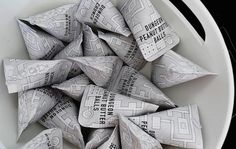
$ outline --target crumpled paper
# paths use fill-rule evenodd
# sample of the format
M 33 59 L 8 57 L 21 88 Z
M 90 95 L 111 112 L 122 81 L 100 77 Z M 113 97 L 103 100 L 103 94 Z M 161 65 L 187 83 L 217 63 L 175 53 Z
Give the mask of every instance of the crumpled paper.
M 84 40 L 83 44 L 84 52 L 84 56 L 110 56 L 115 55 L 114 53 L 107 44 L 96 35 L 89 26 L 84 24 L 83 26 Z
M 151 112 L 155 112 L 158 108 L 159 106 L 138 100 L 125 96 L 116 93 L 110 92 L 109 91 L 97 86 L 92 85 L 88 85 L 90 86 L 87 86 L 84 92 L 81 102 L 79 114 L 79 122 L 82 126 L 90 128 L 101 128 L 114 127 L 117 125 L 118 121 L 118 114 L 122 114 L 125 116 L 132 116 L 139 115 Z
M 20 27 L 23 38 L 25 42 L 26 47 L 29 54 L 30 59 L 37 60 L 49 60 L 51 59 L 59 52 L 65 47 L 63 43 L 61 41 L 54 37 L 44 32 L 30 26 L 24 21 L 20 20 L 18 20 L 18 23 Z
M 19 149 L 63 149 L 63 144 L 62 133 L 60 129 L 54 128 L 52 129 L 48 129 L 43 131 L 27 143 L 21 148 Z
M 157 86 L 161 88 L 165 88 L 180 84 L 185 82 L 209 75 L 213 75 L 213 73 L 211 73 L 202 68 L 196 64 L 187 59 L 173 51 L 169 51 L 160 58 L 156 60 L 152 63 L 152 80 Z
M 59 100 L 61 100 L 62 96 L 62 94 L 56 90 L 52 89 L 48 87 L 42 87 L 44 88 L 39 88 L 26 91 L 18 93 L 18 138 L 19 138 L 22 132 L 30 125 L 36 122 L 45 114 L 52 108 L 56 105 Z
M 82 41 L 83 43 L 83 33 L 81 33 L 77 38 L 68 45 L 52 59 L 55 59 L 53 60 L 64 59 L 68 57 L 76 57 L 83 56 Z M 68 78 L 71 78 L 76 76 L 80 74 L 81 73 L 81 69 L 79 67 L 76 63 L 73 63 L 70 71 L 68 75 Z
M 107 128 L 103 129 L 97 129 L 91 130 L 91 131 L 88 137 L 88 141 L 85 147 L 85 149 L 96 149 L 102 144 L 106 141 L 108 140 L 111 135 L 113 131 L 113 129 L 111 128 Z
M 60 83 L 66 80 L 67 77 L 71 67 L 71 62 L 67 60 L 30 60 L 10 59 L 4 59 L 3 63 L 6 82 L 7 87 L 9 93 L 14 93 L 31 89 L 39 87 L 41 87 L 49 85 L 56 83 Z
M 68 4 L 59 7 L 37 15 L 28 17 L 29 18 L 23 19 L 29 22 L 30 24 L 35 25 L 36 25 L 44 30 L 50 34 L 61 40 L 65 42 L 70 42 L 74 40 L 81 32 L 81 23 L 79 23 L 75 16 L 76 12 L 78 8 L 79 4 Z
M 97 148 L 98 149 L 119 149 L 121 148 L 120 145 L 119 129 L 119 128 L 118 124 L 114 129 L 108 140 L 102 144 L 102 145 Z
M 130 0 L 122 1 L 118 2 L 118 7 L 135 38 L 144 57 L 147 61 L 152 61 L 158 58 L 178 44 L 180 41 L 179 37 L 177 35 L 160 15 L 156 9 L 150 1 L 151 0 Z
M 102 87 L 106 87 L 109 86 L 110 82 L 115 79 L 116 79 L 117 75 L 118 75 L 123 64 L 123 61 L 116 56 L 105 56 L 101 57 L 85 57 L 67 58 L 73 62 L 76 62 L 84 73 L 97 85 Z
M 132 34 L 128 37 L 126 37 L 122 35 L 114 33 L 104 33 L 100 31 L 98 33 L 99 38 L 100 38 L 106 41 L 107 43 L 116 54 L 129 66 L 135 69 L 139 70 L 144 67 L 144 66 L 147 62 L 144 58 Z
M 110 0 L 82 0 L 80 3 L 80 5 L 76 14 L 77 19 L 81 22 L 107 30 L 121 34 L 125 36 L 129 36 L 131 33 L 124 20 L 123 17 L 117 9 L 112 3 Z
M 151 136 L 149 135 L 132 122 L 127 118 L 123 116 L 119 116 L 119 123 L 120 133 L 121 143 L 122 149 L 162 149 L 162 147 L 160 143 L 155 139 Z
M 202 136 L 201 127 L 197 105 L 188 105 L 190 106 L 181 107 L 165 111 L 155 113 L 136 117 L 130 117 L 129 119 L 159 141 L 160 143 L 179 147 L 184 148 L 193 148 L 202 149 L 203 147 L 203 141 Z
M 62 131 L 63 137 L 69 142 L 73 144 L 79 148 L 84 148 L 84 141 L 83 136 L 81 132 L 81 128 L 79 124 L 77 119 L 78 115 L 78 107 L 72 100 L 72 99 L 67 96 L 64 96 L 62 100 L 60 100 L 56 106 L 55 106 L 41 118 L 39 122 L 44 126 L 47 128 L 60 128 Z
M 82 75 L 79 75 L 66 81 L 59 84 L 56 84 L 52 85 L 52 88 L 55 88 L 60 90 L 66 94 L 67 95 L 78 101 L 81 101 L 82 96 L 85 89 L 87 85 L 89 85 L 91 83 L 89 79 L 85 74 L 80 74 Z
M 116 93 L 118 93 L 124 95 L 140 100 L 150 103 L 156 104 L 162 107 L 168 108 L 175 107 L 175 104 L 160 90 L 151 82 L 144 76 L 136 70 L 132 68 L 127 66 L 123 66 L 117 79 L 113 80 L 113 82 L 111 82 L 110 86 L 108 89 Z

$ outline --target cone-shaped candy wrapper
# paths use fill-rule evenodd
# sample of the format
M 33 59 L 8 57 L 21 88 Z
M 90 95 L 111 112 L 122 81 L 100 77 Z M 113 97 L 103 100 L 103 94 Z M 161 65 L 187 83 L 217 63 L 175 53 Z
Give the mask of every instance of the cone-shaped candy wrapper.
M 33 16 L 31 16 L 25 20 L 29 22 L 30 24 L 39 26 L 41 28 L 52 35 L 56 37 L 56 38 L 66 42 L 70 42 L 74 40 L 81 32 L 81 25 L 78 21 L 75 16 L 79 4 L 66 4 L 68 5 L 64 5 L 55 9 L 50 10 L 46 12 Z
M 83 25 L 84 40 L 83 44 L 84 50 L 84 56 L 108 56 L 115 55 L 108 45 L 96 35 L 88 25 Z
M 147 103 L 118 94 L 109 91 L 94 85 L 90 85 L 88 86 L 87 86 L 84 92 L 80 107 L 79 116 L 79 122 L 82 126 L 92 128 L 101 128 L 114 127 L 117 125 L 118 121 L 118 114 L 123 114 L 121 115 L 129 116 L 134 115 L 132 116 L 144 114 L 150 112 L 155 112 L 158 108 L 159 106 Z
M 107 141 L 97 148 L 98 149 L 121 149 L 120 144 L 119 129 L 118 124 L 114 129 L 110 137 Z
M 77 19 L 81 22 L 91 25 L 107 30 L 121 34 L 125 36 L 129 36 L 131 33 L 126 24 L 123 18 L 123 17 L 118 10 L 114 6 L 110 0 L 82 0 L 80 3 L 80 5 L 76 14 Z
M 59 52 L 65 47 L 63 43 L 59 40 L 52 36 L 46 33 L 36 29 L 28 25 L 24 22 L 20 20 L 18 20 L 19 25 L 24 39 L 27 50 L 29 54 L 30 59 L 37 60 L 41 59 L 42 60 L 49 60 L 51 59 Z
M 63 144 L 62 133 L 60 129 L 54 128 L 52 129 L 48 129 L 43 131 L 26 144 L 21 148 L 19 149 L 63 149 Z
M 141 74 L 136 70 L 132 68 L 127 66 L 123 66 L 119 75 L 116 80 L 112 80 L 114 81 L 110 84 L 109 90 L 113 91 L 113 92 L 128 96 L 137 99 L 150 103 L 156 104 L 162 107 L 168 108 L 175 107 L 175 104 L 162 92 L 144 76 Z
M 120 59 L 116 56 L 106 56 L 102 57 L 86 57 L 68 58 L 74 62 L 76 62 L 84 73 L 97 85 L 102 87 L 106 87 L 109 86 L 110 82 L 115 79 L 116 79 L 117 75 L 118 75 L 123 64 L 122 60 Z
M 39 60 L 30 60 L 10 59 L 4 59 L 3 66 L 4 64 L 4 70 L 7 88 L 9 93 L 13 93 L 44 86 L 50 85 L 56 83 L 60 83 L 66 80 L 67 77 L 71 67 L 71 62 L 67 60 L 57 60 L 51 61 L 53 60 L 48 61 L 44 60 L 45 61 Z
M 90 80 L 89 79 L 85 74 L 82 74 L 76 77 L 72 78 L 71 79 L 61 83 L 62 84 L 56 84 L 52 86 L 52 87 L 60 90 L 69 96 L 78 101 L 80 101 L 82 97 L 84 91 L 86 87 L 86 86 L 90 84 Z
M 86 143 L 85 149 L 96 149 L 102 144 L 106 141 L 108 140 L 112 133 L 113 129 L 111 128 L 107 128 L 103 129 L 95 129 L 91 131 L 89 135 L 87 145 Z
M 171 49 L 178 44 L 180 40 L 178 36 L 176 34 L 159 14 L 150 1 L 151 0 L 131 0 L 123 1 L 121 0 L 121 2 L 118 2 L 118 6 L 134 36 L 144 57 L 147 61 L 152 61 L 156 59 Z
M 77 38 L 73 41 L 66 47 L 53 58 L 54 60 L 63 59 L 70 57 L 78 57 L 83 56 L 82 44 L 83 38 L 83 33 L 81 33 L 78 38 Z M 81 73 L 81 69 L 79 67 L 76 63 L 73 63 L 70 71 L 68 75 L 68 78 L 71 78 L 76 76 L 80 74 Z
M 22 132 L 31 124 L 36 122 L 45 114 L 52 108 L 56 105 L 59 100 L 61 100 L 62 96 L 62 94 L 56 90 L 52 89 L 48 87 L 43 87 L 45 88 L 39 88 L 22 92 L 18 93 L 18 138 L 19 138 Z
M 119 119 L 119 123 L 120 133 L 121 143 L 122 149 L 162 149 L 162 147 L 160 143 L 155 139 L 151 136 L 149 135 L 132 122 L 127 118 L 123 116 L 120 116 Z
M 182 83 L 199 78 L 207 75 L 211 75 L 214 73 L 211 73 L 202 68 L 196 64 L 185 58 L 173 51 L 169 51 L 160 58 L 153 62 L 152 65 L 152 80 L 157 86 L 161 88 L 165 88 L 173 86 Z
M 48 128 L 58 128 L 62 129 L 62 133 L 64 138 L 69 142 L 75 145 L 79 148 L 84 148 L 84 142 L 83 137 L 81 132 L 81 128 L 79 124 L 77 119 L 78 117 L 78 109 L 74 102 L 69 97 L 65 96 L 64 97 L 63 99 L 59 101 L 59 103 L 55 106 L 47 113 L 43 116 L 39 122 L 44 126 Z
M 135 40 L 131 34 L 129 37 L 127 37 L 114 33 L 108 33 L 98 32 L 99 38 L 100 38 L 106 41 L 107 43 L 111 48 L 126 64 L 135 69 L 139 70 L 142 68 L 143 68 L 147 61 L 144 58 Z
M 133 117 L 129 118 L 133 122 L 155 138 L 161 143 L 165 144 L 179 147 L 184 148 L 193 148 L 202 149 L 203 147 L 203 143 L 201 130 L 201 126 L 199 118 L 198 110 L 196 105 L 188 105 L 190 106 L 181 107 L 169 110 L 151 114 L 137 117 Z

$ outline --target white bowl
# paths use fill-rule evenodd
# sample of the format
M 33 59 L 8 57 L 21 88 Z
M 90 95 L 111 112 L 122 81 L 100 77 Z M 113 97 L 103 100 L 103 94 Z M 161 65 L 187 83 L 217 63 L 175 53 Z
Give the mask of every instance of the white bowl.
M 199 0 L 183 0 L 199 19 L 202 24 L 206 34 L 206 39 L 204 42 L 193 28 L 177 9 L 167 0 L 152 0 L 153 3 L 158 9 L 161 14 L 167 21 L 177 32 L 181 38 L 181 42 L 174 50 L 196 63 L 212 72 L 217 73 L 219 76 L 211 77 L 207 77 L 164 90 L 165 93 L 179 105 L 193 104 L 197 104 L 199 107 L 202 126 L 204 145 L 204 149 L 220 149 L 226 136 L 229 126 L 233 107 L 234 95 L 234 85 L 233 74 L 229 55 L 221 34 L 215 22 L 207 10 Z M 57 7 L 58 6 L 72 2 L 79 2 L 75 0 L 39 0 L 0 0 L 0 16 L 1 20 L 0 27 L 0 58 L 1 64 L 3 59 L 8 57 L 13 58 L 22 58 L 29 59 L 16 21 L 18 17 L 22 18 Z M 18 148 L 28 141 L 45 128 L 37 124 L 30 126 L 23 134 L 19 142 L 16 141 L 17 131 L 17 94 L 7 94 L 3 72 L 3 68 L 1 66 L 0 71 L 1 75 L 0 80 L 0 139 L 8 149 L 13 149 Z M 75 148 L 68 143 L 66 143 L 64 149 Z M 148 65 L 143 71 L 150 69 Z M 151 74 L 145 74 L 148 76 Z

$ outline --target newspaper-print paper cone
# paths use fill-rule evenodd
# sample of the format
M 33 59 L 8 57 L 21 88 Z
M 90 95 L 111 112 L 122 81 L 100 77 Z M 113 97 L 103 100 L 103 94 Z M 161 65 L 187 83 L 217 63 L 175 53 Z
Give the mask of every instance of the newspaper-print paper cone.
M 69 58 L 69 59 L 78 64 L 81 69 L 95 84 L 99 86 L 104 87 L 110 86 L 110 82 L 112 82 L 112 80 L 116 79 L 117 75 L 118 75 L 123 64 L 123 61 L 116 56 L 105 56 L 103 57 L 85 57 Z
M 144 66 L 147 62 L 144 58 L 133 36 L 131 35 L 128 37 L 114 33 L 104 33 L 99 31 L 98 34 L 99 38 L 100 38 L 106 41 L 107 43 L 116 54 L 129 66 L 135 69 L 139 70 L 144 67 Z
M 199 118 L 198 110 L 196 105 L 188 105 L 190 106 L 181 107 L 169 110 L 151 114 L 146 115 L 137 117 L 130 117 L 129 119 L 144 130 L 155 138 L 161 143 L 165 144 L 179 147 L 184 148 L 188 148 L 203 149 L 203 141 L 202 137 L 201 126 Z
M 71 67 L 71 62 L 67 60 L 43 60 L 45 61 L 39 60 L 30 60 L 10 59 L 4 59 L 3 63 L 6 83 L 8 90 L 9 93 L 14 93 L 31 89 L 39 87 L 47 86 L 56 83 L 60 83 L 66 80 L 67 77 Z
M 43 131 L 31 140 L 21 148 L 19 149 L 63 149 L 63 145 L 62 132 L 60 129 L 54 128 L 52 129 L 48 129 Z
M 47 128 L 60 128 L 62 131 L 63 137 L 69 142 L 73 144 L 79 148 L 84 148 L 84 141 L 83 136 L 81 132 L 81 128 L 79 124 L 77 119 L 78 115 L 78 110 L 77 106 L 72 100 L 72 99 L 66 96 L 64 96 L 64 99 L 59 101 L 59 103 L 55 106 L 47 113 L 43 116 L 39 122 L 44 126 Z
M 88 25 L 83 25 L 84 40 L 83 44 L 84 50 L 84 56 L 110 56 L 115 55 L 107 44 L 96 35 Z
M 160 58 L 156 60 L 152 63 L 152 80 L 154 84 L 161 88 L 165 88 L 180 84 L 185 82 L 209 75 L 213 75 L 213 73 L 211 73 L 202 68 L 196 64 L 187 59 L 173 51 L 169 51 Z
M 61 100 L 62 96 L 57 90 L 52 89 L 48 87 L 43 87 L 45 88 L 39 88 L 22 92 L 18 93 L 18 138 L 19 138 L 22 132 L 30 125 L 36 122 L 45 114 L 52 108 L 56 105 L 59 100 Z
M 104 143 L 100 146 L 99 145 L 98 149 L 121 149 L 120 144 L 119 129 L 118 124 L 114 129 L 109 139 Z
M 51 87 L 54 88 L 55 88 L 60 90 L 66 94 L 67 95 L 78 101 L 81 101 L 82 96 L 84 91 L 86 87 L 86 86 L 90 84 L 90 80 L 89 79 L 85 74 L 82 74 L 78 76 L 70 79 L 66 81 L 59 84 L 56 84 Z
M 140 115 L 151 112 L 155 112 L 158 108 L 159 106 L 134 99 L 129 97 L 114 93 L 94 85 L 90 85 L 86 87 L 86 88 L 83 95 L 80 107 L 79 116 L 79 122 L 82 126 L 92 128 L 100 128 L 115 127 L 118 123 L 118 114 L 121 114 L 125 116 L 131 116 Z
M 125 36 L 129 36 L 131 33 L 126 24 L 123 17 L 117 9 L 112 3 L 110 0 L 82 0 L 80 3 L 80 5 L 76 14 L 77 19 L 81 22 L 107 30 L 121 34 Z
M 111 128 L 108 128 L 104 129 L 96 129 L 92 130 L 92 131 L 89 135 L 87 145 L 86 143 L 85 149 L 96 149 L 102 144 L 106 141 L 108 140 L 111 135 L 113 131 L 113 129 Z
M 147 61 L 152 61 L 156 59 L 171 49 L 179 43 L 180 41 L 179 37 L 177 35 L 160 15 L 150 1 L 151 0 L 128 0 L 126 1 L 118 2 L 118 6 L 125 19 L 139 46 L 144 57 Z
M 83 56 L 82 42 L 83 40 L 83 33 L 81 33 L 78 38 L 77 38 L 73 41 L 60 52 L 53 58 L 55 60 L 68 58 L 66 57 L 78 57 Z M 77 64 L 73 63 L 70 71 L 68 75 L 68 78 L 71 78 L 76 76 L 80 74 L 81 72 L 81 70 Z
M 141 74 L 136 70 L 132 68 L 127 66 L 123 66 L 117 79 L 113 81 L 110 85 L 109 90 L 113 91 L 113 92 L 128 96 L 136 99 L 144 101 L 150 103 L 156 104 L 162 107 L 168 108 L 175 107 L 175 104 L 160 90 L 151 82 L 144 76 Z
M 63 43 L 61 41 L 54 37 L 42 31 L 35 29 L 31 26 L 30 26 L 25 22 L 21 20 L 18 20 L 18 24 L 19 24 L 22 35 L 25 42 L 26 47 L 29 54 L 30 59 L 37 60 L 49 60 L 51 59 L 59 52 L 65 47 Z
M 68 4 L 48 11 L 34 16 L 30 16 L 29 18 L 25 19 L 24 20 L 28 21 L 30 24 L 35 25 L 41 28 L 50 34 L 61 40 L 65 42 L 70 42 L 74 40 L 81 32 L 81 23 L 79 23 L 75 16 L 76 12 L 78 8 L 79 4 Z
M 162 147 L 160 143 L 155 139 L 151 136 L 149 135 L 132 122 L 127 118 L 123 116 L 119 116 L 119 123 L 120 133 L 121 143 L 122 149 L 162 149 Z

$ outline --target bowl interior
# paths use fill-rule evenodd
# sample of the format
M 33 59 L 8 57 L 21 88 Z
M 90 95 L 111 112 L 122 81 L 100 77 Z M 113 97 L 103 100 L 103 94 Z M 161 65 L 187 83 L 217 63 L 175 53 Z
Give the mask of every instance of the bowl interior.
M 213 49 L 203 46 L 203 41 L 197 37 L 187 22 L 176 14 L 176 10 L 171 9 L 163 0 L 152 0 L 153 3 L 158 9 L 161 14 L 178 34 L 181 38 L 181 43 L 173 49 L 177 52 L 196 63 L 210 71 L 219 74 L 216 76 L 203 78 L 163 90 L 173 101 L 179 105 L 196 104 L 199 106 L 200 116 L 202 127 L 204 143 L 204 148 L 208 149 L 217 148 L 216 145 L 220 138 L 224 130 L 223 130 L 228 120 L 229 111 L 228 111 L 230 99 L 229 91 L 230 90 L 230 72 L 224 55 L 227 54 L 224 49 L 219 48 Z M 64 4 L 79 2 L 76 0 L 55 0 L 51 1 L 45 0 L 37 1 L 39 0 L 13 0 L 10 2 L 7 0 L 1 0 L 0 3 L 1 8 L 0 11 L 1 22 L 0 27 L 0 63 L 5 58 L 14 58 L 29 59 L 16 21 L 17 18 L 22 18 L 48 10 Z M 5 84 L 3 69 L 3 67 L 0 67 L 1 76 L 0 77 L 0 117 L 1 121 L 0 126 L 0 140 L 10 149 L 18 148 L 24 144 L 44 129 L 40 124 L 35 124 L 29 127 L 23 134 L 21 138 L 18 142 L 16 141 L 17 135 L 17 94 L 8 94 Z M 150 76 L 150 64 L 148 64 L 142 71 L 146 76 Z M 76 148 L 68 143 L 65 143 L 64 148 L 68 149 Z M 166 147 L 169 148 L 176 148 L 174 147 Z

